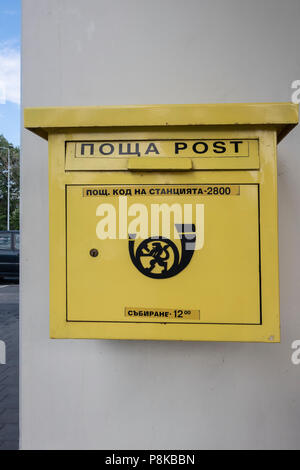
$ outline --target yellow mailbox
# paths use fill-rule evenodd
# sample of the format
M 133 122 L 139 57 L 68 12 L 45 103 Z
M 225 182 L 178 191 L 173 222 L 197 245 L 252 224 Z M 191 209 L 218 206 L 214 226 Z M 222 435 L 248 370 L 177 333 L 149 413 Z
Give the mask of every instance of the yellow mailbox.
M 278 267 L 277 186 L 276 144 L 298 123 L 298 106 L 287 103 L 266 104 L 176 105 L 117 107 L 32 108 L 25 109 L 25 127 L 49 141 L 50 257 L 50 332 L 52 338 L 96 338 L 164 340 L 280 342 Z

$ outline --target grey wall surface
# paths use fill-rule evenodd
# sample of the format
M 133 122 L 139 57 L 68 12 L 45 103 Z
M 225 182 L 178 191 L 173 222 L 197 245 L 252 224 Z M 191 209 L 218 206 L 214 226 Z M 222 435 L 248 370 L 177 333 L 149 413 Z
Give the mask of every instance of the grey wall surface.
M 300 448 L 300 368 L 291 363 L 291 343 L 300 337 L 300 220 L 300 184 L 299 127 L 279 145 L 279 207 L 281 309 L 282 343 L 277 345 L 256 344 L 50 340 L 48 312 L 48 216 L 47 143 L 27 131 L 23 132 L 22 179 L 21 390 L 21 445 L 23 449 L 178 448 Z M 23 106 L 113 105 L 132 104 L 248 102 L 291 101 L 291 81 L 300 79 L 299 43 L 300 1 L 294 0 L 23 0 Z

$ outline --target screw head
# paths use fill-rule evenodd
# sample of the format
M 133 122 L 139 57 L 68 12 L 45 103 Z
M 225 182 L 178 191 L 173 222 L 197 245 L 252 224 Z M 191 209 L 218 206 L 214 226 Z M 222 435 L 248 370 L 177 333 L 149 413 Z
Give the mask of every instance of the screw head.
M 97 249 L 91 249 L 90 252 L 90 256 L 95 258 L 96 257 L 100 254 L 99 253 Z

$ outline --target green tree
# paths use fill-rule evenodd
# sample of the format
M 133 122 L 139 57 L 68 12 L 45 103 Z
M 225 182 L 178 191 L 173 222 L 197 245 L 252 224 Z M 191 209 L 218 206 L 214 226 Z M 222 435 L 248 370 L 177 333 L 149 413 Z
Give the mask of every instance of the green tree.
M 20 189 L 20 151 L 19 147 L 15 147 L 7 141 L 3 135 L 0 135 L 0 230 L 6 230 L 7 226 L 7 172 L 8 168 L 7 151 L 2 147 L 6 148 L 10 147 L 10 158 L 11 162 L 10 173 L 10 228 L 13 230 L 19 230 L 19 211 Z

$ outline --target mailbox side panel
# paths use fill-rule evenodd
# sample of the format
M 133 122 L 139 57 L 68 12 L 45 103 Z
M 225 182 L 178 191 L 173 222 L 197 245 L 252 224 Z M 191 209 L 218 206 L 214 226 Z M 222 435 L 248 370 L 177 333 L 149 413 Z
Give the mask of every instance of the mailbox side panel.
M 261 160 L 260 179 L 260 231 L 261 235 L 260 239 L 261 273 L 261 282 L 262 324 L 268 341 L 273 342 L 280 342 L 280 313 L 279 290 L 278 239 L 278 206 L 277 183 L 277 139 L 276 132 L 266 131 L 261 133 L 260 140 L 260 156 Z
M 49 303 L 50 315 L 50 337 L 57 338 L 64 336 L 66 325 L 66 278 L 65 274 L 66 260 L 66 245 L 65 241 L 66 223 L 64 182 L 64 138 L 58 134 L 50 134 L 48 143 L 49 147 L 49 241 L 49 265 L 50 299 Z

